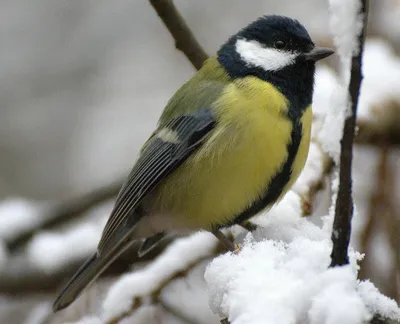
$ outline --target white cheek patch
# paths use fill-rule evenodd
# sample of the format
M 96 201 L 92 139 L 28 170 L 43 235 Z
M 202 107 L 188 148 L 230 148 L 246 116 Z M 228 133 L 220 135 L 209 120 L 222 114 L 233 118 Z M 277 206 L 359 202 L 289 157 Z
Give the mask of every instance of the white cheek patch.
M 276 71 L 288 66 L 294 64 L 298 53 L 290 52 L 276 49 L 272 48 L 266 48 L 262 46 L 259 42 L 253 40 L 249 41 L 245 39 L 238 39 L 236 43 L 236 50 L 246 64 L 250 66 L 260 67 L 266 71 Z

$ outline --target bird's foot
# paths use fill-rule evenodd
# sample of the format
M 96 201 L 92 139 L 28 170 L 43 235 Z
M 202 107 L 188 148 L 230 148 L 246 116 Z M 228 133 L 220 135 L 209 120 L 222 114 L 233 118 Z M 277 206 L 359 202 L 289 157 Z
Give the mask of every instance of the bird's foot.
M 240 253 L 242 246 L 238 243 L 236 243 L 234 244 L 235 248 L 233 252 L 235 254 L 239 254 L 239 251 Z
M 246 230 L 250 232 L 252 232 L 256 230 L 257 230 L 258 226 L 253 223 L 249 221 L 245 221 L 239 224 L 239 225 Z

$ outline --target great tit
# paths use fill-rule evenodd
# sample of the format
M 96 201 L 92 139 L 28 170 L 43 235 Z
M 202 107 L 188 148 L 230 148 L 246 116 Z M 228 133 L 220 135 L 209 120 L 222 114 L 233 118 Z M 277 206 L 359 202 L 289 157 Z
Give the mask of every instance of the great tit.
M 54 312 L 64 308 L 73 302 L 86 286 L 95 280 L 113 260 L 135 241 L 142 240 L 141 254 L 145 253 L 158 243 L 167 233 L 182 233 L 200 230 L 212 231 L 225 245 L 232 245 L 219 229 L 236 224 L 242 224 L 253 216 L 277 203 L 293 184 L 304 166 L 308 154 L 312 116 L 311 106 L 316 62 L 334 53 L 333 49 L 316 47 L 304 26 L 294 19 L 276 15 L 262 16 L 231 37 L 220 48 L 216 55 L 209 58 L 200 70 L 177 91 L 169 101 L 159 120 L 157 128 L 144 145 L 134 166 L 119 194 L 94 255 L 86 261 L 61 291 L 53 305 Z

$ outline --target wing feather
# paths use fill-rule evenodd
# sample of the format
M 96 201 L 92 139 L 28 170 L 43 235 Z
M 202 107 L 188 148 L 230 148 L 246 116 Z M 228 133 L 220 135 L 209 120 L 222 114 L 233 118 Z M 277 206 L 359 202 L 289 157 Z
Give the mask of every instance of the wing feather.
M 139 217 L 134 215 L 133 211 L 137 208 L 142 199 L 160 183 L 166 176 L 172 172 L 189 157 L 194 150 L 200 146 L 204 139 L 211 131 L 214 127 L 216 123 L 215 117 L 210 109 L 201 109 L 195 112 L 175 118 L 160 128 L 149 140 L 119 193 L 113 210 L 107 223 L 103 231 L 102 237 L 98 246 L 98 252 L 100 255 L 109 242 L 115 242 L 111 239 L 125 223 L 128 219 L 132 224 L 136 223 L 139 219 L 133 221 L 128 218 L 133 217 Z M 175 133 L 178 141 L 168 141 L 157 135 L 163 128 Z

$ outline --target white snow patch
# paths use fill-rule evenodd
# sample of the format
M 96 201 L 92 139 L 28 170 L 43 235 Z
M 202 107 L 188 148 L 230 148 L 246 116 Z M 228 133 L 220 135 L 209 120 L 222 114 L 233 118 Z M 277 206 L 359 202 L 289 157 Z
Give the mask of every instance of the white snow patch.
M 338 78 L 334 71 L 326 66 L 322 65 L 318 65 L 316 70 L 315 77 L 315 88 L 314 88 L 312 105 L 314 121 L 317 121 L 325 116 L 327 112 L 329 112 L 331 105 L 330 100 L 333 94 L 335 88 L 338 86 L 339 82 Z M 314 129 L 314 122 L 313 126 Z
M 166 287 L 162 291 L 160 295 L 160 299 L 164 305 L 165 305 L 179 313 L 184 315 L 185 318 L 190 319 L 195 323 L 219 323 L 219 319 L 211 310 L 208 305 L 208 294 L 205 288 L 204 273 L 206 266 L 210 260 L 208 259 L 202 262 L 192 270 L 184 277 L 173 281 Z
M 281 202 L 276 205 L 268 212 L 264 213 L 259 216 L 252 219 L 257 224 L 261 227 L 252 233 L 252 234 L 256 240 L 263 240 L 266 236 L 270 239 L 286 242 L 290 242 L 297 237 L 304 236 L 311 239 L 318 240 L 324 239 L 329 233 L 324 230 L 323 231 L 316 225 L 309 221 L 305 217 L 301 217 L 301 202 L 300 197 L 294 191 L 289 191 L 284 197 Z
M 400 59 L 395 53 L 392 47 L 386 42 L 382 40 L 374 39 L 366 42 L 364 51 L 363 62 L 363 71 L 364 77 L 361 88 L 359 103 L 358 117 L 361 119 L 367 119 L 382 123 L 384 122 L 383 118 L 386 114 L 381 114 L 379 120 L 373 110 L 381 108 L 385 108 L 387 104 L 393 102 L 400 103 Z M 392 115 L 388 114 L 388 118 L 392 118 Z
M 358 324 L 362 324 L 371 319 L 372 315 L 368 312 L 367 308 L 362 299 L 357 292 L 357 288 L 356 275 L 348 265 L 342 267 L 332 268 L 320 273 L 317 277 L 319 291 L 313 296 L 311 306 L 308 312 L 310 324 L 318 324 L 322 323 L 331 324 L 341 323 Z
M 21 198 L 10 198 L 0 203 L 0 239 L 9 240 L 19 234 L 37 226 L 41 222 L 44 209 L 42 204 L 35 203 Z
M 330 10 L 330 26 L 331 30 L 334 35 L 334 42 L 341 60 L 345 83 L 348 83 L 350 75 L 350 71 L 351 57 L 358 54 L 359 50 L 358 38 L 363 26 L 363 16 L 360 14 L 361 4 L 360 0 L 329 0 Z
M 63 324 L 104 324 L 100 319 L 94 316 L 86 316 L 74 322 L 66 322 Z
M 332 245 L 327 224 L 320 228 L 303 218 L 295 215 L 287 208 L 276 206 L 282 210 L 280 218 L 272 213 L 272 219 L 265 218 L 264 228 L 247 235 L 245 242 L 239 254 L 225 254 L 213 260 L 206 270 L 205 277 L 209 292 L 211 309 L 222 318 L 227 317 L 231 324 L 276 324 L 289 324 L 304 322 L 313 324 L 334 323 L 360 324 L 371 318 L 372 314 L 378 313 L 393 319 L 399 311 L 395 302 L 379 294 L 376 289 L 365 293 L 359 293 L 364 284 L 357 281 L 358 262 L 363 256 L 350 249 L 350 265 L 342 267 L 329 268 Z M 284 203 L 295 208 L 295 193 Z M 325 217 L 324 222 L 329 224 L 331 217 Z M 377 304 L 374 300 L 383 301 Z
M 399 307 L 395 301 L 381 294 L 378 290 L 370 281 L 366 280 L 358 283 L 358 292 L 367 307 L 371 313 L 383 315 L 385 318 L 394 320 L 395 321 L 400 321 L 400 311 Z
M 337 164 L 339 162 L 341 146 L 340 145 L 340 141 L 342 137 L 345 118 L 349 117 L 350 105 L 347 89 L 347 86 L 337 84 L 336 87 L 332 88 L 332 93 L 329 99 L 329 106 L 323 122 L 317 135 L 318 140 L 321 144 L 321 146 L 331 157 Z
M 99 240 L 105 223 L 105 218 L 100 217 L 99 220 L 79 224 L 74 227 L 69 228 L 62 231 L 50 232 L 41 232 L 34 236 L 32 240 L 28 244 L 26 250 L 26 256 L 31 264 L 45 272 L 50 273 L 58 271 L 75 260 L 81 260 L 86 257 L 95 252 Z
M 330 24 L 331 30 L 334 36 L 334 42 L 341 61 L 341 72 L 340 81 L 338 85 L 332 88 L 332 93 L 329 100 L 329 108 L 319 134 L 319 138 L 322 146 L 330 155 L 337 164 L 340 154 L 340 140 L 342 136 L 344 121 L 351 113 L 348 86 L 350 79 L 350 69 L 352 56 L 357 54 L 359 50 L 358 38 L 363 26 L 363 18 L 360 12 L 360 0 L 330 0 Z

